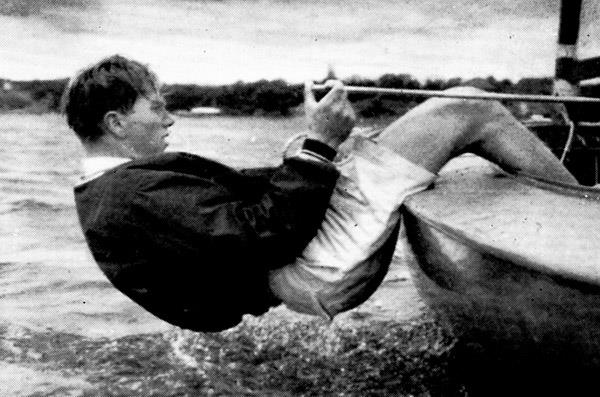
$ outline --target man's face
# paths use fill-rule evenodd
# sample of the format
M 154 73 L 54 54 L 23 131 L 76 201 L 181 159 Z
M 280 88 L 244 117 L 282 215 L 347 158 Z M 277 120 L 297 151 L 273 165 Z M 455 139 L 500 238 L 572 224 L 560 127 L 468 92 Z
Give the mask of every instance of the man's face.
M 166 110 L 164 99 L 157 91 L 150 95 L 139 97 L 130 111 L 124 115 L 122 120 L 124 124 L 126 144 L 131 152 L 132 157 L 136 158 L 140 158 L 161 153 L 165 150 L 168 144 L 165 140 L 169 133 L 168 128 L 174 124 L 174 121 Z

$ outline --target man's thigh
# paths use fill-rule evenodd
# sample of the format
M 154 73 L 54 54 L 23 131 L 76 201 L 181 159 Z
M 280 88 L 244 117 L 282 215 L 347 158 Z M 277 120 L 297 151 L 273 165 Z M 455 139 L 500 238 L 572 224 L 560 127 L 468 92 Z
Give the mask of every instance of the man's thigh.
M 464 139 L 477 129 L 490 112 L 489 105 L 480 101 L 440 98 L 432 98 L 414 108 L 389 126 L 382 132 L 378 140 L 379 144 L 388 147 L 406 159 L 430 171 L 435 173 L 452 157 L 458 155 L 457 151 L 466 145 Z M 454 92 L 475 93 L 481 91 L 470 87 L 460 87 L 448 91 Z

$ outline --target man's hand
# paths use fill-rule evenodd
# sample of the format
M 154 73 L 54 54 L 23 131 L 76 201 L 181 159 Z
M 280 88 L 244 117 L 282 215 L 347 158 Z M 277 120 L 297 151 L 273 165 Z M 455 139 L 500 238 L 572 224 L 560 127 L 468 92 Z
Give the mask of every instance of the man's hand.
M 578 87 L 574 85 L 563 79 L 560 79 L 553 82 L 553 95 L 558 96 L 579 96 L 579 91 Z
M 333 81 L 331 90 L 318 102 L 316 102 L 313 91 L 313 82 L 305 82 L 305 108 L 309 131 L 309 138 L 321 141 L 336 149 L 348 136 L 352 130 L 355 124 L 356 118 L 355 114 L 347 98 L 347 93 L 344 88 L 343 84 L 339 81 Z

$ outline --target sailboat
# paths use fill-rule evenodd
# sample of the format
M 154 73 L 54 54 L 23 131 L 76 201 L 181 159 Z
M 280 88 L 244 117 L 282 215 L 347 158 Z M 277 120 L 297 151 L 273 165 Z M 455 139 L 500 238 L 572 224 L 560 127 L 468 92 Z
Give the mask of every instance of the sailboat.
M 403 214 L 410 254 L 409 262 L 418 289 L 443 326 L 447 327 L 456 337 L 455 368 L 466 381 L 473 395 L 499 395 L 580 393 L 593 386 L 600 369 L 600 190 L 592 186 L 599 183 L 600 125 L 593 118 L 599 106 L 574 104 L 567 107 L 569 121 L 559 126 L 536 122 L 531 128 L 552 146 L 557 144 L 556 132 L 567 129 L 566 141 L 579 141 L 579 147 L 556 149 L 557 155 L 567 154 L 565 163 L 584 186 L 567 185 L 521 175 L 508 175 L 483 161 L 465 166 L 457 165 L 441 173 L 433 188 L 413 196 L 404 205 Z M 577 59 L 577 45 L 580 40 L 580 21 L 583 15 L 600 17 L 598 1 L 578 0 L 562 0 L 555 77 L 558 83 L 569 83 L 579 90 L 587 90 L 585 82 L 600 76 L 600 58 Z

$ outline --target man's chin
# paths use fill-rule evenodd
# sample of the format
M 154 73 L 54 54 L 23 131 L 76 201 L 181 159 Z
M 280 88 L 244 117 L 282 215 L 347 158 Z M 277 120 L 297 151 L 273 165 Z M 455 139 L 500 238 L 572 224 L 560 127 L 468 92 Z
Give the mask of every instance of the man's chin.
M 169 146 L 169 143 L 165 141 L 163 141 L 156 149 L 157 154 L 159 154 L 165 152 Z
M 167 150 L 167 146 L 169 146 L 165 144 L 165 145 L 160 147 L 159 149 L 158 147 L 148 151 L 141 157 L 147 157 L 156 156 L 165 153 Z

